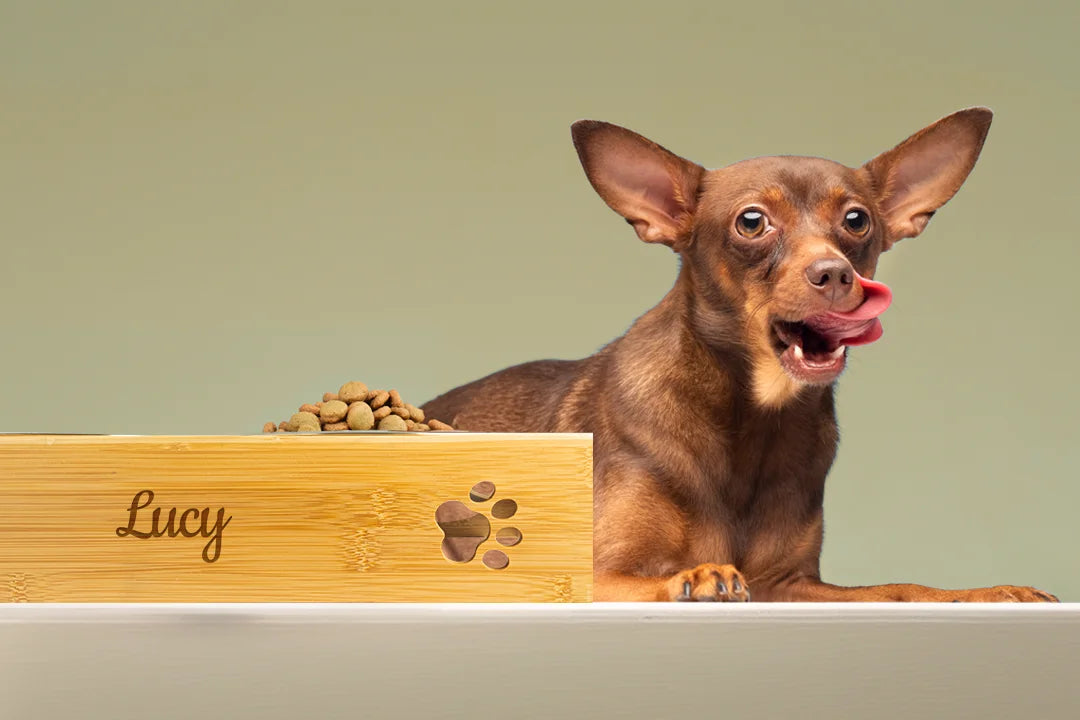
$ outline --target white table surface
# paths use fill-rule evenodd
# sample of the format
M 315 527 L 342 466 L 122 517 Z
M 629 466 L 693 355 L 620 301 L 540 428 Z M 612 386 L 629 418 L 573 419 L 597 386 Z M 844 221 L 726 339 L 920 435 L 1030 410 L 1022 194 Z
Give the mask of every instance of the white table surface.
M 588 718 L 756 717 L 761 718 L 1080 718 L 1080 605 L 840 604 L 749 604 L 442 605 L 308 604 L 0 605 L 0 720 L 219 718 Z

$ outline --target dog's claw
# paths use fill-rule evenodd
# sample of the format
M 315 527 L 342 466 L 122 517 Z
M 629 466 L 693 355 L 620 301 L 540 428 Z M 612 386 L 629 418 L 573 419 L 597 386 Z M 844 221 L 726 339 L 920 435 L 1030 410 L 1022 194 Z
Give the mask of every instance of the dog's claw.
M 703 564 L 693 569 L 679 573 L 670 580 L 667 586 L 669 600 L 680 602 L 749 602 L 749 590 L 745 581 L 737 569 L 731 565 Z
M 989 602 L 1042 603 L 1057 603 L 1061 601 L 1051 594 L 1033 587 L 1001 585 L 987 588 L 981 588 L 955 592 L 960 596 L 955 598 L 952 602 Z

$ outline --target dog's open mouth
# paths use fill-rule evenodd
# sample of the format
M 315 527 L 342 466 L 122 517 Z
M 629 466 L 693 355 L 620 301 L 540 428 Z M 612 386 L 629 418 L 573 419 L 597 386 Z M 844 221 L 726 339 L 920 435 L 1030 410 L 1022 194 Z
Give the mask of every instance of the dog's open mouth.
M 879 317 L 891 304 L 891 291 L 884 284 L 858 277 L 865 298 L 858 307 L 848 312 L 829 312 L 813 315 L 798 321 L 775 320 L 772 326 L 781 366 L 794 379 L 809 384 L 828 384 L 837 378 L 846 365 L 846 347 L 871 343 L 882 337 L 883 329 Z

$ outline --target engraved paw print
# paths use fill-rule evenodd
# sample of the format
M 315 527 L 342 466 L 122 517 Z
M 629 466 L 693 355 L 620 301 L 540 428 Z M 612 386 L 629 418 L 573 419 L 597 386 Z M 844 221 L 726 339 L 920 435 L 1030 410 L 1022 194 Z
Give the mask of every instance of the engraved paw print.
M 443 532 L 442 549 L 445 558 L 453 562 L 464 563 L 473 560 L 480 545 L 490 537 L 491 525 L 486 516 L 472 510 L 460 501 L 455 500 L 442 503 L 437 509 L 435 515 L 436 522 Z M 503 520 L 513 517 L 517 510 L 517 503 L 511 499 L 500 499 L 492 505 L 490 513 L 493 518 Z M 495 485 L 487 480 L 474 485 L 469 494 L 469 499 L 476 503 L 485 503 L 495 495 Z M 481 562 L 490 569 L 500 570 L 508 566 L 510 557 L 501 550 L 493 549 L 484 553 Z M 520 530 L 514 527 L 503 527 L 496 532 L 496 541 L 503 546 L 511 547 L 518 544 L 522 538 Z

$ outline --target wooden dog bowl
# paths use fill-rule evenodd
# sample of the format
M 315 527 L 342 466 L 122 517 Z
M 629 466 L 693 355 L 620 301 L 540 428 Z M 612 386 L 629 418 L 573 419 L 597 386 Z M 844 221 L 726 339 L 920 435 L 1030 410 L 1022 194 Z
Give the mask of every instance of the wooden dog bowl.
M 589 602 L 592 595 L 592 437 L 585 434 L 373 433 L 180 436 L 0 435 L 0 601 L 42 602 Z

